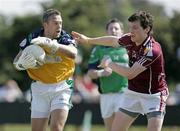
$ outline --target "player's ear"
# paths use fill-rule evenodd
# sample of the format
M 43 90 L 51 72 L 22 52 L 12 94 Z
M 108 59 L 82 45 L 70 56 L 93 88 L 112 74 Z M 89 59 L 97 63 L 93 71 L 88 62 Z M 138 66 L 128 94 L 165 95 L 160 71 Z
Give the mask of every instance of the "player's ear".
M 43 22 L 42 24 L 43 28 L 46 28 L 47 26 L 47 22 Z
M 146 28 L 145 29 L 146 34 L 149 34 L 150 30 L 150 27 L 149 26 Z

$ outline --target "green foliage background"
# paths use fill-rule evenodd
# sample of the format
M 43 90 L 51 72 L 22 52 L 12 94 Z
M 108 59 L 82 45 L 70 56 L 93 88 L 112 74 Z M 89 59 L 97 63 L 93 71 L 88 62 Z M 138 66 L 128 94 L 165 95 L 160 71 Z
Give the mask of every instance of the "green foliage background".
M 167 77 L 168 82 L 176 82 L 180 81 L 180 76 L 179 78 L 180 71 L 179 67 L 180 63 L 178 60 L 176 55 L 177 49 L 180 45 L 179 43 L 180 39 L 180 13 L 176 12 L 174 14 L 172 17 L 166 15 L 163 7 L 159 5 L 155 5 L 144 0 L 81 0 L 53 0 L 52 4 L 46 3 L 42 3 L 41 5 L 44 10 L 51 8 L 55 8 L 61 11 L 63 19 L 63 27 L 66 31 L 70 32 L 73 30 L 83 33 L 90 36 L 100 36 L 105 34 L 105 25 L 107 21 L 111 18 L 117 17 L 125 24 L 125 28 L 126 32 L 128 31 L 127 26 L 127 20 L 128 16 L 138 10 L 145 10 L 150 12 L 154 17 L 154 37 L 161 43 L 165 58 L 166 61 L 165 66 Z M 19 43 L 21 42 L 26 35 L 41 25 L 41 14 L 37 15 L 29 15 L 18 17 L 14 17 L 11 22 L 7 22 L 7 16 L 0 14 L 0 63 L 0 84 L 3 84 L 6 80 L 11 79 L 15 79 L 21 87 L 22 90 L 28 90 L 31 80 L 27 77 L 26 72 L 18 72 L 13 68 L 12 62 L 19 49 L 18 48 Z M 85 72 L 87 68 L 87 61 L 89 58 L 89 54 L 91 50 L 92 46 L 81 46 L 83 57 L 83 62 L 81 66 L 82 71 Z

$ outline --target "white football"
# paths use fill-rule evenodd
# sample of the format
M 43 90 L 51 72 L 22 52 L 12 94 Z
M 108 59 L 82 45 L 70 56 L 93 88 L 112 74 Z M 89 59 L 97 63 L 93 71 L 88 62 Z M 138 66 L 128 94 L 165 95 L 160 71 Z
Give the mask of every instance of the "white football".
M 23 52 L 32 54 L 37 61 L 38 63 L 36 64 L 43 63 L 44 63 L 44 61 L 46 54 L 44 50 L 42 50 L 44 49 L 37 45 L 30 45 L 26 47 L 23 51 Z

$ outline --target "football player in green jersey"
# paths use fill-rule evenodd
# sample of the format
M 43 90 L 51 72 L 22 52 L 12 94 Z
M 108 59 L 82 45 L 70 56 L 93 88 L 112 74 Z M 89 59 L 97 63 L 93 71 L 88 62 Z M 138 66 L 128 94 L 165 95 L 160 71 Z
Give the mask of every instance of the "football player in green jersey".
M 128 66 L 129 58 L 126 49 L 121 47 L 119 48 L 115 48 L 108 46 L 97 46 L 92 50 L 91 55 L 89 60 L 88 75 L 93 79 L 98 79 L 99 91 L 101 93 L 100 98 L 100 102 L 101 114 L 105 124 L 107 131 L 110 131 L 114 120 L 115 120 L 116 114 L 117 113 L 121 103 L 121 99 L 123 91 L 128 85 L 128 79 L 114 72 L 109 68 L 102 69 L 98 68 L 98 66 L 105 55 L 106 56 L 110 56 L 113 61 L 122 65 L 127 66 Z M 112 19 L 107 23 L 106 27 L 106 31 L 108 35 L 117 36 L 121 36 L 123 33 L 123 25 L 119 20 L 115 18 L 116 19 Z

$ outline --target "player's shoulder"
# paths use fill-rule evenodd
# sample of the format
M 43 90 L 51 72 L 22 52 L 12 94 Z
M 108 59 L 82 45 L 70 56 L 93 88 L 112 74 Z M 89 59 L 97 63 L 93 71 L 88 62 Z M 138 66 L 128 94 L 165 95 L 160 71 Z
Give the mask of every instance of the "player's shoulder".
M 43 28 L 38 28 L 34 30 L 30 33 L 21 41 L 19 45 L 21 49 L 24 49 L 31 44 L 31 40 L 34 38 L 38 38 L 36 37 L 44 35 L 43 34 L 43 30 L 44 32 Z
M 131 34 L 129 33 L 125 33 L 127 34 L 124 34 L 119 38 L 118 43 L 123 46 L 130 46 L 133 42 L 131 40 Z
M 57 38 L 58 43 L 66 45 L 70 45 L 71 44 L 75 46 L 76 47 L 77 47 L 77 43 L 76 42 L 71 35 L 64 30 L 63 31 L 62 29 L 61 34 L 59 38 Z
M 38 28 L 34 30 L 29 34 L 29 37 L 33 38 L 31 39 L 36 38 L 40 36 L 43 36 L 44 30 L 43 28 Z
M 124 34 L 119 38 L 122 39 L 131 39 L 131 34 L 130 33 L 126 33 Z
M 153 47 L 153 52 L 161 53 L 162 51 L 160 43 L 158 42 L 152 37 L 151 42 L 153 46 L 152 49 Z
M 63 30 L 62 29 L 60 37 L 59 38 L 59 39 L 64 38 L 68 38 L 73 39 L 73 36 L 72 38 L 71 33 L 70 35 L 67 31 Z
M 148 55 L 146 56 L 151 56 L 155 57 L 159 56 L 162 52 L 160 44 L 152 37 L 151 37 L 150 41 L 147 43 L 144 49 L 144 54 Z

